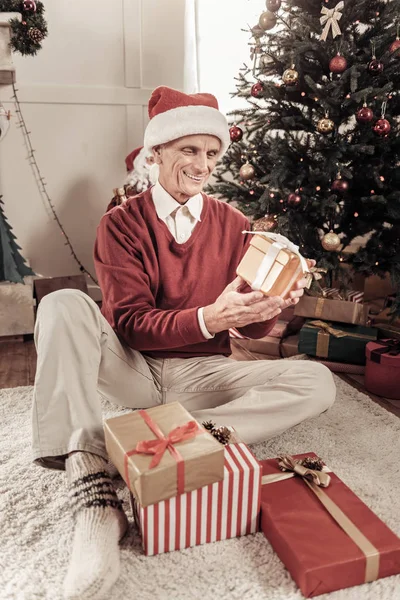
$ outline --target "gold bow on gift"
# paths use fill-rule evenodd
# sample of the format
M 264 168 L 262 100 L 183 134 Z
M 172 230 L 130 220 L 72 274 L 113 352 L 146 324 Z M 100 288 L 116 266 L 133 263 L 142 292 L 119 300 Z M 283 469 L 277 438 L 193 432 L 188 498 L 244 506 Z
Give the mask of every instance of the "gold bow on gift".
M 365 566 L 364 582 L 370 582 L 376 580 L 379 574 L 380 555 L 379 551 L 361 531 L 347 516 L 341 509 L 321 488 L 329 486 L 331 478 L 327 473 L 328 469 L 324 466 L 322 471 L 317 470 L 304 467 L 301 462 L 288 455 L 282 455 L 278 457 L 278 464 L 281 469 L 291 472 L 287 473 L 264 475 L 262 478 L 262 485 L 277 483 L 295 475 L 299 475 L 304 483 L 308 486 L 336 522 L 359 548 L 364 555 L 366 561 Z
M 298 461 L 289 455 L 282 455 L 278 457 L 278 465 L 282 471 L 291 471 L 305 479 L 313 483 L 318 486 L 323 487 L 328 487 L 331 479 L 329 475 L 325 472 L 311 469 L 304 466 Z
M 320 329 L 321 331 L 334 336 L 334 337 L 339 338 L 344 337 L 348 335 L 349 334 L 341 330 L 333 328 L 330 324 L 323 321 L 317 320 L 315 321 L 311 321 L 306 325 L 316 328 Z
M 314 267 L 311 267 L 304 275 L 307 281 L 307 285 L 305 289 L 305 292 L 310 295 L 315 295 L 315 292 L 309 290 L 309 289 L 313 283 L 317 283 L 318 293 L 322 293 L 321 291 L 322 289 L 320 284 L 318 283 L 320 279 L 322 279 L 323 275 L 327 273 L 327 269 Z
M 333 38 L 341 34 L 341 32 L 338 21 L 341 19 L 342 15 L 340 11 L 344 9 L 344 2 L 340 1 L 333 9 L 329 9 L 325 7 L 322 7 L 321 12 L 320 23 L 325 26 L 321 35 L 320 39 L 324 41 L 326 40 L 331 26 L 332 28 L 332 34 Z

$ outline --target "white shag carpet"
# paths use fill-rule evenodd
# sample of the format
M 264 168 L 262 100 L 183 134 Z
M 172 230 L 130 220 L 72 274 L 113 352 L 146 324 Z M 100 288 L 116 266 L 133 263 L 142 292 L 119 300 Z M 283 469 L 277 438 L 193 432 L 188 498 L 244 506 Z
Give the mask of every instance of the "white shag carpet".
M 0 600 L 60 600 L 63 578 L 67 567 L 73 525 L 66 501 L 66 483 L 64 473 L 44 469 L 31 463 L 30 450 L 30 429 L 31 387 L 0 390 L 1 433 L 0 438 L 0 539 Z M 129 533 L 122 543 L 122 574 L 107 600 L 284 600 L 301 600 L 302 596 L 284 566 L 274 553 L 263 533 L 152 557 L 142 556 L 140 541 L 132 524 Z M 387 411 L 335 376 L 338 392 L 337 401 L 329 411 L 317 418 L 301 424 L 274 440 L 253 446 L 254 452 L 259 459 L 274 457 L 282 452 L 297 453 L 314 451 L 400 536 L 400 480 L 398 463 L 400 455 L 400 419 Z M 321 600 L 393 600 L 400 597 L 400 575 L 349 589 L 320 596 Z M 118 490 L 130 517 L 128 497 L 122 480 L 118 480 Z M 120 412 L 119 408 L 104 403 L 106 417 Z

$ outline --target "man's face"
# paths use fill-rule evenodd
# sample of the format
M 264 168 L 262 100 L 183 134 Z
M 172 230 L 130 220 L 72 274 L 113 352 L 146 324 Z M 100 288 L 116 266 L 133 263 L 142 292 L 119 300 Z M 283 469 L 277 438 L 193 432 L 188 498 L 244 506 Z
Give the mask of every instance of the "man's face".
M 155 161 L 160 167 L 159 182 L 174 199 L 183 204 L 191 197 L 202 191 L 204 186 L 215 167 L 220 153 L 221 143 L 217 137 L 203 134 L 186 136 L 154 148 Z

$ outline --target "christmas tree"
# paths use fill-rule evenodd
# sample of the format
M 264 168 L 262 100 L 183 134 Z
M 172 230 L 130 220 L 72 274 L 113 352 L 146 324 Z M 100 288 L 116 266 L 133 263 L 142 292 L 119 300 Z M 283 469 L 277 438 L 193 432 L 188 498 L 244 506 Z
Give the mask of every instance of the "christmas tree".
M 210 192 L 234 204 L 252 219 L 254 229 L 280 232 L 298 245 L 305 256 L 316 259 L 318 266 L 328 270 L 328 281 L 333 276 L 348 287 L 352 272 L 382 275 L 389 272 L 398 295 L 393 309 L 400 314 L 400 66 L 400 0 L 347 0 L 343 2 L 311 0 L 266 0 L 266 10 L 260 16 L 259 23 L 250 29 L 250 60 L 238 73 L 236 91 L 233 95 L 244 99 L 244 108 L 232 113 L 231 145 L 217 170 Z
M 25 264 L 25 260 L 19 252 L 20 248 L 15 241 L 16 237 L 12 232 L 12 228 L 8 223 L 4 213 L 2 197 L 0 195 L 0 281 L 7 281 L 15 283 L 25 283 L 23 277 L 36 274 Z

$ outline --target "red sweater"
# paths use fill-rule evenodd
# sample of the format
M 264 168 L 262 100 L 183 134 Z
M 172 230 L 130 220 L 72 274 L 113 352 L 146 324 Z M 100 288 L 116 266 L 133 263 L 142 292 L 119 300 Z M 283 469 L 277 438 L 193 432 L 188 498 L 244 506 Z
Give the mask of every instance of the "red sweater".
M 102 312 L 117 334 L 127 345 L 150 356 L 159 358 L 204 356 L 218 354 L 229 355 L 231 351 L 228 331 L 218 332 L 213 339 L 205 339 L 199 326 L 197 314 L 198 308 L 214 303 L 223 290 L 236 276 L 236 268 L 248 245 L 250 236 L 243 235 L 241 231 L 249 229 L 249 222 L 242 213 L 228 204 L 203 194 L 203 207 L 200 221 L 196 225 L 189 239 L 183 244 L 177 243 L 164 222 L 158 218 L 150 190 L 143 193 L 114 208 L 103 216 L 98 227 L 94 253 L 95 266 L 103 296 Z M 240 329 L 243 334 L 255 338 L 265 336 L 276 322 L 272 320 L 247 326 Z

